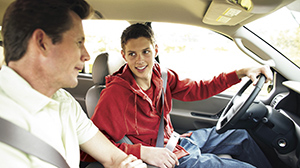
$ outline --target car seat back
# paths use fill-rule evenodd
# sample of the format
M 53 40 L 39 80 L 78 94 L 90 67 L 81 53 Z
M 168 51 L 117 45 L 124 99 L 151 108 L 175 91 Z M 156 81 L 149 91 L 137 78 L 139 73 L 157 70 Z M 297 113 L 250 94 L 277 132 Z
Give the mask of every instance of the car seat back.
M 90 118 L 94 114 L 94 110 L 99 100 L 101 91 L 105 88 L 105 77 L 108 75 L 113 73 L 119 69 L 125 62 L 119 53 L 114 53 L 116 54 L 111 55 L 112 53 L 109 54 L 106 52 L 98 55 L 95 60 L 93 64 L 92 73 L 92 77 L 94 84 L 87 92 L 85 97 L 85 101 L 87 112 L 88 117 Z
M 97 56 L 94 62 L 92 70 L 92 77 L 94 84 L 87 92 L 85 98 L 85 102 L 87 110 L 87 113 L 89 118 L 92 117 L 95 108 L 100 97 L 101 90 L 102 91 L 105 87 L 105 75 L 106 77 L 109 73 L 108 72 L 108 53 L 101 53 L 101 54 Z

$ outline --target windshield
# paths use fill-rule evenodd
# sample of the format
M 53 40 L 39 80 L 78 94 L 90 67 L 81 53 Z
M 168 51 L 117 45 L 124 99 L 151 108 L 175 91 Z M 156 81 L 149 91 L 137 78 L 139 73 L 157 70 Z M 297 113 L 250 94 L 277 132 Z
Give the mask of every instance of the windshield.
M 245 26 L 248 28 L 267 42 L 273 46 L 286 57 L 299 67 L 300 67 L 300 54 L 299 56 L 300 50 L 300 12 L 289 10 L 286 6 L 270 15 L 264 17 L 256 21 L 250 23 Z

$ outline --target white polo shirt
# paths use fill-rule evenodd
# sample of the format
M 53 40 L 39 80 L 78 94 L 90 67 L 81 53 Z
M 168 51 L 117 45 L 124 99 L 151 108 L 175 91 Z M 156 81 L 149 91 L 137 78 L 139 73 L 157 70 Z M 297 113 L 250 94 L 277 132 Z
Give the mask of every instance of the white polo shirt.
M 27 130 L 52 146 L 65 158 L 70 167 L 79 167 L 80 153 L 79 145 L 89 140 L 97 133 L 98 129 L 87 117 L 79 104 L 69 93 L 62 89 L 58 90 L 51 99 L 35 90 L 20 76 L 10 68 L 6 66 L 2 66 L 0 73 L 0 116 Z M 18 167 L 23 168 L 27 167 L 34 168 L 51 168 L 55 166 L 43 161 L 36 157 L 31 155 L 28 155 L 12 147 L 0 142 L 0 167 L 10 168 L 10 167 L 14 168 Z

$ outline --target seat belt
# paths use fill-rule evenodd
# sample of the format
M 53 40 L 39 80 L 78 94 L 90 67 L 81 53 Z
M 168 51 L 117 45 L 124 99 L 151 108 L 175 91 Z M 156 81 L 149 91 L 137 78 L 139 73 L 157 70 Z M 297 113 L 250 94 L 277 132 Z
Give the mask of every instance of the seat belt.
M 9 121 L 4 119 L 0 117 L 0 141 L 7 144 L 28 154 L 31 155 L 35 156 L 43 160 L 60 168 L 70 168 L 66 161 L 57 150 L 56 150 L 51 146 L 34 135 L 22 128 Z
M 165 68 L 162 68 L 162 73 L 161 71 L 162 75 L 163 83 L 163 88 L 161 96 L 162 105 L 161 106 L 162 110 L 160 111 L 162 111 L 160 123 L 159 128 L 156 144 L 156 147 L 162 147 L 163 149 L 164 145 L 164 93 L 166 92 L 167 80 L 167 72 Z
M 158 135 L 156 145 L 156 147 L 164 147 L 164 107 L 164 93 L 166 92 L 167 80 L 167 72 L 165 68 L 162 68 L 162 72 L 163 86 L 164 89 L 162 93 L 162 111 L 161 118 Z M 165 148 L 169 149 L 172 153 L 175 147 L 178 142 L 180 136 L 177 132 L 173 131 L 167 143 Z

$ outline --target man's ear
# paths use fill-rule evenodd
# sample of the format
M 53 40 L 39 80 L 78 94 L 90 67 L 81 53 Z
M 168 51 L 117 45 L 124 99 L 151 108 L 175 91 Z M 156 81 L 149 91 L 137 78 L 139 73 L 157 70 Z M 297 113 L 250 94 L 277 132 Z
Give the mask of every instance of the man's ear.
M 37 29 L 33 32 L 32 37 L 33 41 L 36 48 L 37 49 L 44 54 L 48 53 L 47 52 L 49 42 L 51 42 L 51 40 L 42 29 Z
M 121 50 L 121 54 L 124 60 L 127 62 L 125 55 L 125 51 L 123 50 Z

